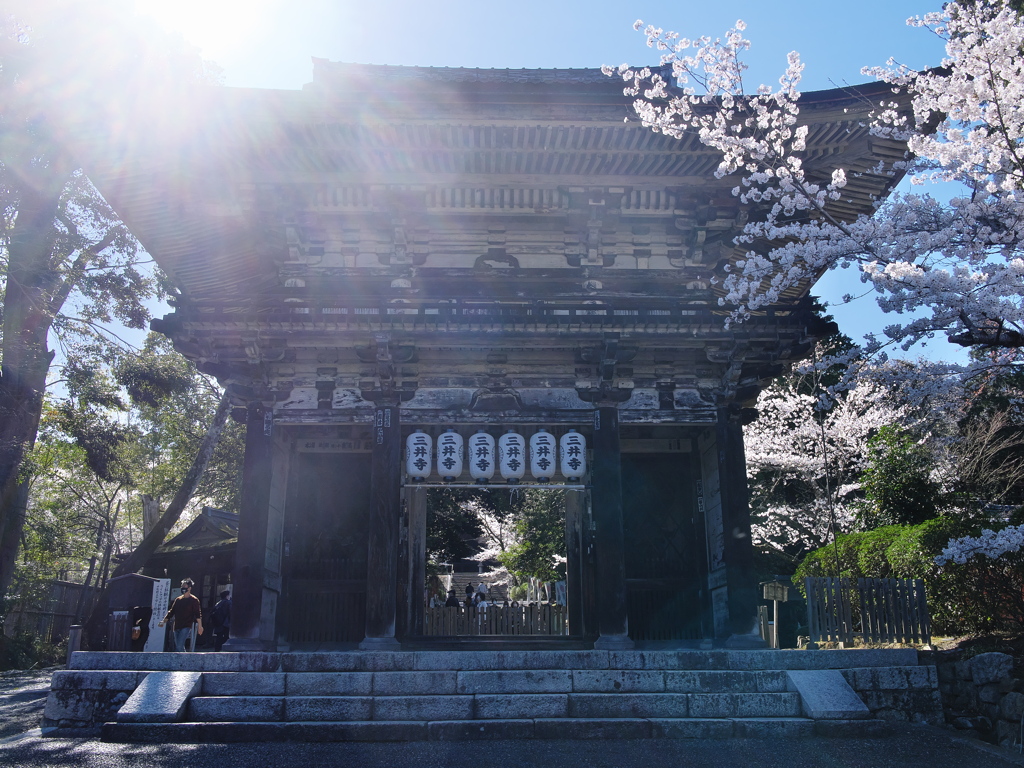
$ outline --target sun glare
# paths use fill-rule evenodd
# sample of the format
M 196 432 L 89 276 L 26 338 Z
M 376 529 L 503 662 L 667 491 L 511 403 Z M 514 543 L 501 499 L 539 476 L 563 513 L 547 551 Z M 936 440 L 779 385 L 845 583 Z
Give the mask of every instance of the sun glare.
M 214 60 L 229 55 L 259 34 L 260 27 L 267 21 L 271 7 L 278 4 L 281 0 L 138 0 L 140 9 L 154 18 L 167 29 L 181 34 L 186 40 L 199 48 L 204 56 Z

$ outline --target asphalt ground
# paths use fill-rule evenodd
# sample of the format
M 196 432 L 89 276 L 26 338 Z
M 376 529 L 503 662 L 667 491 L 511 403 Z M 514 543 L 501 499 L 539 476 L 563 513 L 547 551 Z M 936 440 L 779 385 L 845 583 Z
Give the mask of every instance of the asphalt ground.
M 129 768 L 491 768 L 564 768 L 579 766 L 589 768 L 911 768 L 1019 768 L 1024 766 L 1024 756 L 957 735 L 954 731 L 926 726 L 896 728 L 894 735 L 879 738 L 739 739 L 718 741 L 672 740 L 567 741 L 558 740 L 386 743 L 325 743 L 167 744 L 159 745 L 107 744 L 94 739 L 44 738 L 38 728 L 49 685 L 50 670 L 22 673 L 0 673 L 0 768 Z
M 302 768 L 343 766 L 347 768 L 510 768 L 514 766 L 613 768 L 812 768 L 1008 768 L 1024 765 L 1018 756 L 957 737 L 939 729 L 915 726 L 896 736 L 870 739 L 850 738 L 790 740 L 663 741 L 532 741 L 302 744 L 276 743 L 211 745 L 147 745 L 111 744 L 79 739 L 45 739 L 32 734 L 0 745 L 0 764 L 6 768 L 47 768 L 54 766 L 176 768 Z

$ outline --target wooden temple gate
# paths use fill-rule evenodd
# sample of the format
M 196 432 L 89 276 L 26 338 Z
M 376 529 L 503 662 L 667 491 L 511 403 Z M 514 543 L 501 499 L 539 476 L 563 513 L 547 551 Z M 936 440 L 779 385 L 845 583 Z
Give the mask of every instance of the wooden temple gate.
M 564 640 L 615 649 L 642 643 L 742 643 L 751 636 L 756 614 L 742 428 L 761 389 L 835 328 L 820 317 L 805 285 L 730 328 L 720 278 L 745 254 L 734 238 L 759 209 L 731 195 L 732 181 L 714 177 L 719 157 L 690 136 L 678 141 L 627 121 L 631 105 L 619 82 L 593 70 L 472 70 L 358 66 L 315 61 L 313 83 L 301 92 L 207 89 L 174 107 L 184 124 L 153 119 L 128 147 L 109 139 L 79 148 L 87 173 L 176 285 L 175 311 L 151 325 L 229 390 L 246 433 L 243 487 L 234 573 L 232 649 L 282 649 L 359 643 L 362 648 L 417 647 L 428 619 L 422 598 L 425 496 L 403 477 L 403 442 L 414 429 L 529 433 L 540 426 L 584 433 L 591 453 L 589 476 L 567 493 L 568 593 Z M 902 157 L 904 146 L 869 135 L 864 106 L 891 95 L 884 84 L 803 95 L 801 118 L 808 124 L 806 171 L 826 180 L 841 163 L 851 179 L 841 199 L 828 204 L 839 219 L 866 213 L 897 179 L 874 172 L 880 158 Z

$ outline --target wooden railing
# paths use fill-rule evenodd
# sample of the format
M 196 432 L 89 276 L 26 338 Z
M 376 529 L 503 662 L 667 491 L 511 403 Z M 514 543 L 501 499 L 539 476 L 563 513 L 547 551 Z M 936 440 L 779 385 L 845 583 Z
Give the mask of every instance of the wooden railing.
M 567 635 L 567 610 L 565 606 L 554 604 L 536 604 L 532 605 L 492 605 L 483 610 L 463 606 L 427 608 L 424 623 L 424 636 L 530 635 Z
M 809 632 L 812 642 L 840 642 L 852 644 L 855 638 L 874 643 L 931 643 L 930 624 L 924 584 L 921 579 L 898 579 L 809 577 L 805 581 Z

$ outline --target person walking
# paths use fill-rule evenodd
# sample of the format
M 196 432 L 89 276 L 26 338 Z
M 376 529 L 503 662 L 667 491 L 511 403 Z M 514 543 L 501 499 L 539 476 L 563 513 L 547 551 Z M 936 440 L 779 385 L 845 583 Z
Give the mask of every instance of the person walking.
M 213 632 L 214 651 L 220 651 L 223 645 L 229 637 L 231 620 L 231 591 L 225 590 L 219 594 L 220 599 L 213 609 L 211 621 Z
M 186 638 L 193 627 L 196 623 L 198 635 L 203 635 L 200 600 L 191 593 L 195 582 L 188 578 L 181 582 L 181 595 L 174 600 L 164 618 L 157 625 L 162 628 L 168 620 L 173 618 L 172 625 L 173 650 L 179 652 L 184 651 Z M 195 649 L 196 638 L 193 638 L 192 649 Z

